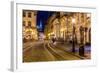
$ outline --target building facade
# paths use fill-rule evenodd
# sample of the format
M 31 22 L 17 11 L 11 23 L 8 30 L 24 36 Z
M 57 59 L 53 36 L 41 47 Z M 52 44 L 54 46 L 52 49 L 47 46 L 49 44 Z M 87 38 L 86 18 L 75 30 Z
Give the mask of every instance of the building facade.
M 22 27 L 23 25 L 23 39 L 28 41 L 33 40 L 37 40 L 38 38 L 38 34 L 36 24 L 37 12 L 36 11 L 28 10 L 23 10 L 23 20 L 22 25 L 23 23 Z
M 48 38 L 49 39 L 53 38 L 51 37 L 57 37 L 55 38 L 59 40 L 60 39 L 62 39 L 64 41 L 72 41 L 72 37 L 74 36 L 76 43 L 79 43 L 77 44 L 81 43 L 81 39 L 83 39 L 83 43 L 85 44 L 87 43 L 91 43 L 91 14 L 89 13 L 72 12 L 61 12 L 53 14 L 53 16 L 51 16 L 48 20 L 48 22 L 46 26 L 48 28 L 45 28 L 46 32 L 45 30 L 46 35 Z M 74 34 L 73 32 L 74 30 Z

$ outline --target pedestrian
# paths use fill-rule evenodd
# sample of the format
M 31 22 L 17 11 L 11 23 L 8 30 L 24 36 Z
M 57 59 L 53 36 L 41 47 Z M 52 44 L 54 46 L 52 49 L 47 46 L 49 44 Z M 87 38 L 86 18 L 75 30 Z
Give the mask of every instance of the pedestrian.
M 56 45 L 56 38 L 54 36 L 52 39 L 53 44 Z
M 53 44 L 55 41 L 55 39 L 53 37 L 52 40 Z

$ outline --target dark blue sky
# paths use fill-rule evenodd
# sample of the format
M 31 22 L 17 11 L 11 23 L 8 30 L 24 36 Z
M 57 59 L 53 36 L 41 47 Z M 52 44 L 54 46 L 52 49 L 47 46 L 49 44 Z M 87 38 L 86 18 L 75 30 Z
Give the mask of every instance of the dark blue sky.
M 37 14 L 37 26 L 39 30 L 39 31 L 43 32 L 46 24 L 46 22 L 48 19 L 54 12 L 48 11 L 38 11 Z

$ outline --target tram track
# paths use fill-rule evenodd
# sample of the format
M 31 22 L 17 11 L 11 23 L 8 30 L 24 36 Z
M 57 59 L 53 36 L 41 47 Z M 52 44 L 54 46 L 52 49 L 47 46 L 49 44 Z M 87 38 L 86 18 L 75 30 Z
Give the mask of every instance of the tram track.
M 83 59 L 81 57 L 74 54 L 70 52 L 66 51 L 66 50 L 59 47 L 57 47 L 54 45 L 50 43 L 48 43 L 48 46 L 52 48 L 49 48 L 58 55 L 60 56 L 58 57 L 64 58 L 61 60 L 65 59 L 63 60 L 74 60 L 74 59 L 78 60 Z

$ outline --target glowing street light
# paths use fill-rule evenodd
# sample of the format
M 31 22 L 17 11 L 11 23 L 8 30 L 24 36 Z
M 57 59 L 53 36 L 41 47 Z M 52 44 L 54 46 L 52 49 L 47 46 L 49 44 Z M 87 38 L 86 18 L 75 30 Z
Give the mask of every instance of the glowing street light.
M 87 17 L 90 17 L 92 15 L 89 13 L 88 12 Z
M 75 24 L 76 23 L 76 19 L 74 18 L 72 18 L 72 24 Z

